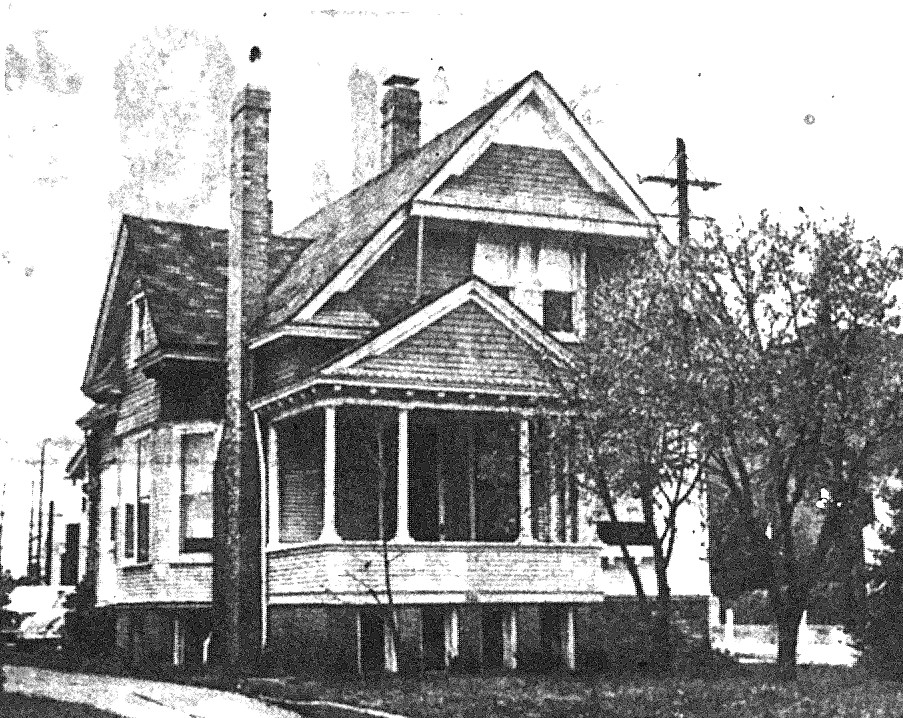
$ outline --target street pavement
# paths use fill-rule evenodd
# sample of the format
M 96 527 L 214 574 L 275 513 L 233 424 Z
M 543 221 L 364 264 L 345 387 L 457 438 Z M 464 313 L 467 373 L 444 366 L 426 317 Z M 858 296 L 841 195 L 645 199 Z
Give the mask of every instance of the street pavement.
M 3 667 L 7 675 L 6 691 L 47 697 L 57 700 L 89 704 L 128 718 L 258 718 L 298 718 L 298 714 L 239 694 L 192 686 L 130 678 L 65 672 L 24 666 L 8 666 Z M 0 715 L 2 715 L 3 696 L 0 692 Z

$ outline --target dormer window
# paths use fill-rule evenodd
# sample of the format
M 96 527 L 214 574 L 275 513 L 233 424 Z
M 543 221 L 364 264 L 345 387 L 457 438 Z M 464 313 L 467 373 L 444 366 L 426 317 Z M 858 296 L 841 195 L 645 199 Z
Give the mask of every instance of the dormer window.
M 147 331 L 148 323 L 146 298 L 144 294 L 138 294 L 131 301 L 131 358 L 133 365 L 137 360 L 145 351 L 147 347 Z
M 552 332 L 574 332 L 573 309 L 574 292 L 548 290 L 543 292 L 543 325 L 546 330 Z

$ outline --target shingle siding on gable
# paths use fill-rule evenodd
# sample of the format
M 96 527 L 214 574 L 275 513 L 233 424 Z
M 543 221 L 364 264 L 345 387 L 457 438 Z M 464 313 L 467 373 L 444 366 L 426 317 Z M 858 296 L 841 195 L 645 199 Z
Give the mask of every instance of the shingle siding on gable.
M 494 144 L 461 176 L 449 178 L 437 192 L 436 198 L 449 203 L 471 207 L 520 211 L 559 216 L 577 216 L 598 219 L 622 221 L 638 221 L 616 196 L 596 193 L 561 151 L 540 148 Z
M 255 355 L 255 396 L 262 396 L 292 385 L 309 375 L 311 369 L 324 363 L 349 345 L 349 340 L 331 340 L 295 337 L 282 339 L 259 348 Z
M 379 321 L 384 324 L 410 309 L 416 290 L 416 230 L 412 227 L 362 277 L 348 294 L 357 300 Z M 424 235 L 421 298 L 440 295 L 472 275 L 473 240 L 465 234 L 434 226 L 427 222 Z
M 540 391 L 547 389 L 548 384 L 536 356 L 524 342 L 473 302 L 468 302 L 382 355 L 369 358 L 343 371 L 341 375 L 381 382 L 401 381 L 445 386 Z

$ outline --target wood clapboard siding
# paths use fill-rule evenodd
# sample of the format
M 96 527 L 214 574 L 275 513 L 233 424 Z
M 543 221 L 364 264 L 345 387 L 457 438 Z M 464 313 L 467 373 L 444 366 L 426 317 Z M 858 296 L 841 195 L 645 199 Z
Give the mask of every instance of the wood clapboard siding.
M 569 594 L 588 596 L 633 595 L 634 589 L 629 574 L 621 565 L 610 564 L 607 569 L 601 564 L 599 546 L 574 544 L 544 544 L 529 546 L 507 543 L 415 543 L 392 549 L 392 591 L 403 602 L 428 601 L 430 595 L 454 595 L 462 599 L 476 595 L 491 600 L 492 594 L 515 594 L 550 600 Z M 384 583 L 380 544 L 376 542 L 354 542 L 343 545 L 292 547 L 269 553 L 269 596 L 307 594 L 311 599 L 330 591 L 349 600 L 372 603 L 373 599 L 361 582 L 383 591 Z M 647 589 L 654 593 L 654 570 L 644 563 L 640 568 Z
M 342 351 L 351 342 L 344 340 L 334 340 L 311 338 L 289 337 L 269 343 L 255 351 L 255 396 L 262 396 L 292 385 L 310 374 L 311 369 L 322 364 Z
M 174 602 L 211 602 L 212 578 L 212 566 L 208 564 L 177 564 L 157 563 L 144 566 L 121 568 L 117 571 L 119 591 L 118 603 Z
M 146 426 L 157 420 L 161 414 L 161 391 L 156 380 L 147 378 L 141 370 L 131 366 L 131 355 L 130 336 L 128 331 L 124 331 L 120 343 L 121 351 L 120 358 L 123 368 L 123 393 L 119 408 L 116 430 L 116 434 L 120 436 Z
M 560 150 L 493 143 L 479 159 L 462 175 L 452 177 L 444 183 L 437 193 L 435 199 L 461 206 L 525 212 L 555 216 L 620 221 L 637 221 L 635 217 L 616 195 L 595 192 Z
M 524 342 L 473 302 L 468 302 L 383 354 L 368 358 L 356 365 L 343 370 L 340 375 L 379 382 L 403 380 L 418 383 L 480 389 L 500 389 L 541 391 L 547 389 L 549 385 L 538 358 Z

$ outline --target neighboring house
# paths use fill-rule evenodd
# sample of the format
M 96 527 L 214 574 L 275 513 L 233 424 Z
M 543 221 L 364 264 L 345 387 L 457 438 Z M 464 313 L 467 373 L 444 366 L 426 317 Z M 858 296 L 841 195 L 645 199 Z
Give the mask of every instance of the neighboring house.
M 41 582 L 48 585 L 75 587 L 85 574 L 87 549 L 88 498 L 85 492 L 86 470 L 84 448 L 79 448 L 66 465 L 65 475 L 48 480 L 45 487 L 41 510 L 43 514 L 41 543 L 39 556 Z
M 261 648 L 298 668 L 330 665 L 360 671 L 462 663 L 513 667 L 538 660 L 573 668 L 606 651 L 606 629 L 631 630 L 621 611 L 634 590 L 609 533 L 596 527 L 596 505 L 536 442 L 537 404 L 555 393 L 550 371 L 568 368 L 569 348 L 584 332 L 588 299 L 601 273 L 660 231 L 656 219 L 540 73 L 533 73 L 429 142 L 420 145 L 420 99 L 412 78 L 394 76 L 385 83 L 382 173 L 281 235 L 274 235 L 267 183 L 270 94 L 249 86 L 240 92 L 232 110 L 232 228 L 225 230 L 127 216 L 123 217 L 82 389 L 97 405 L 83 418 L 92 504 L 90 569 L 98 605 L 115 614 L 117 645 L 133 659 L 197 663 L 211 648 L 250 661 Z M 695 629 L 705 632 L 709 586 L 706 537 L 696 505 L 686 508 L 670 581 Z M 382 537 L 389 539 L 387 552 L 400 646 L 387 625 Z M 649 546 L 637 546 L 649 592 L 654 592 Z

